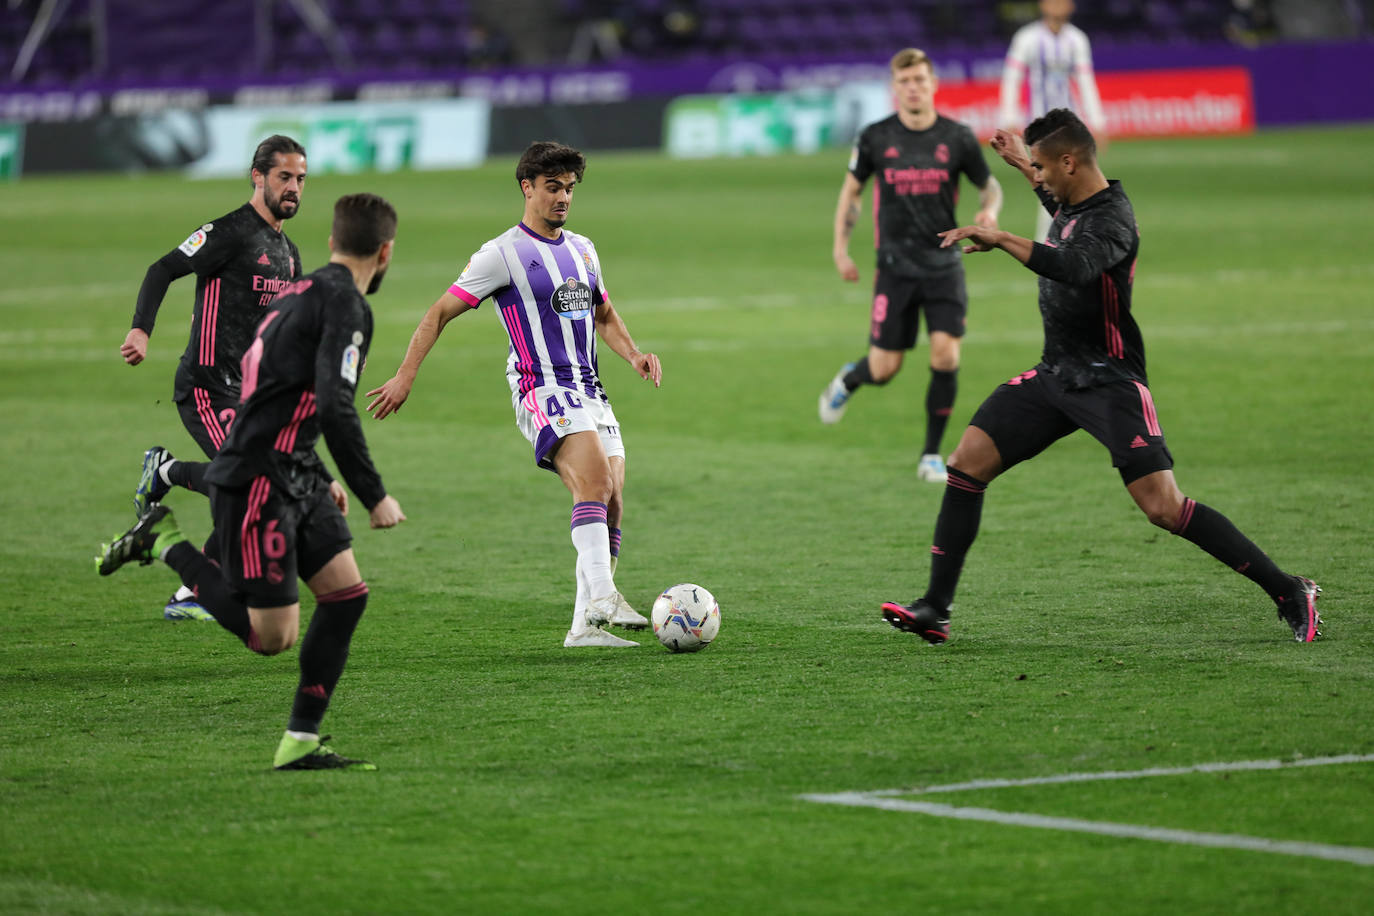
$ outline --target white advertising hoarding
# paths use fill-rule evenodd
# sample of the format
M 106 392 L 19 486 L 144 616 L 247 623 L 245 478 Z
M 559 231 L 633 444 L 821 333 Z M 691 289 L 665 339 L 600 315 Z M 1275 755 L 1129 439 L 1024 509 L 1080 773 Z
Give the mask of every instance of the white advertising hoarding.
M 259 141 L 277 132 L 291 136 L 305 146 L 311 173 L 471 168 L 483 163 L 487 151 L 490 116 L 490 103 L 477 99 L 448 99 L 410 102 L 346 102 L 289 106 L 215 106 L 205 112 L 209 144 L 209 153 L 186 168 L 191 177 L 226 177 L 243 175 Z

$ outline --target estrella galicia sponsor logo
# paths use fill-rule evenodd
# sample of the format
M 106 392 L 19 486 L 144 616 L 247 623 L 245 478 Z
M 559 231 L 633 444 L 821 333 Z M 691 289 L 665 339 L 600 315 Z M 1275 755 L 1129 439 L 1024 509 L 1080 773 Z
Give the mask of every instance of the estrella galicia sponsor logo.
M 588 315 L 592 307 L 592 291 L 590 287 L 574 277 L 569 277 L 553 291 L 550 301 L 551 308 L 562 317 L 569 320 L 583 319 Z

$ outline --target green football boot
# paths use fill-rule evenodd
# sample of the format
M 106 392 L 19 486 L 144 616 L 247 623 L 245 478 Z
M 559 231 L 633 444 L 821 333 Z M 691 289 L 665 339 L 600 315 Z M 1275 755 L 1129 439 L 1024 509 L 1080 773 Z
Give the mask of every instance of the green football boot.
M 164 447 L 154 446 L 145 452 L 140 478 L 133 497 L 136 514 L 140 518 L 146 514 L 152 506 L 160 502 L 170 490 L 170 486 L 163 482 L 159 470 L 162 464 L 174 458 Z
M 95 558 L 96 568 L 100 575 L 110 575 L 126 563 L 136 560 L 142 565 L 148 565 L 157 560 L 164 550 L 184 539 L 170 510 L 164 506 L 155 503 L 150 510 L 130 529 L 116 538 L 112 544 L 102 545 L 102 554 Z
M 373 771 L 378 769 L 376 765 L 366 761 L 347 758 L 337 753 L 325 743 L 330 739 L 330 735 L 316 740 L 299 740 L 288 734 L 283 736 L 275 755 L 273 765 L 276 770 L 308 770 L 347 769 Z

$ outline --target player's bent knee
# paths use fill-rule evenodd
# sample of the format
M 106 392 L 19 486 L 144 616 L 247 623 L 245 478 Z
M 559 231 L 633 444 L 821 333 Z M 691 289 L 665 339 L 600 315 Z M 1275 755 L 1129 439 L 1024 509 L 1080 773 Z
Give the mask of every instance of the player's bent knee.
M 263 656 L 273 656 L 289 650 L 294 646 L 296 637 L 294 633 L 286 634 L 260 634 L 258 636 L 258 647 L 254 650 Z
M 1170 507 L 1162 505 L 1141 506 L 1142 510 L 1151 524 L 1163 529 L 1172 531 L 1177 523 L 1178 515 L 1177 511 L 1171 511 Z

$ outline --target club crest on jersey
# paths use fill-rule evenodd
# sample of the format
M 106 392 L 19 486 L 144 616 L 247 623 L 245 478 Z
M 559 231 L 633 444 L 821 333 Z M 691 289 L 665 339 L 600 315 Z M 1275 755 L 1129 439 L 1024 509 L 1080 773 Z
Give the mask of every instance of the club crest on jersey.
M 562 317 L 569 320 L 583 319 L 587 316 L 592 306 L 592 291 L 590 287 L 574 277 L 569 277 L 553 291 L 549 305 Z
M 350 383 L 356 385 L 361 358 L 360 349 L 357 345 L 352 344 L 344 349 L 341 368 L 341 377 Z
M 950 155 L 948 146 L 943 143 L 939 143 L 934 152 L 934 157 L 937 162 L 943 164 L 949 161 Z

